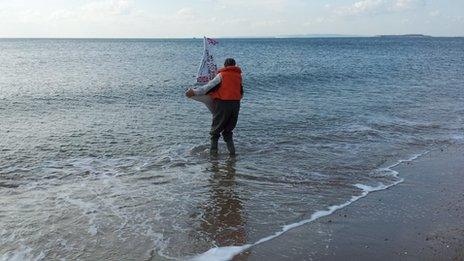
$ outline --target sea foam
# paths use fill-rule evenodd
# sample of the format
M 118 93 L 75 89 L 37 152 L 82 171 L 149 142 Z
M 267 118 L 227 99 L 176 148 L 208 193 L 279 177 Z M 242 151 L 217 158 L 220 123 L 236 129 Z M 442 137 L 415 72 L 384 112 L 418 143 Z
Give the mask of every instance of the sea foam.
M 363 184 L 354 184 L 353 186 L 361 190 L 361 194 L 356 196 L 352 196 L 349 200 L 342 204 L 329 206 L 327 209 L 314 212 L 309 219 L 301 220 L 301 221 L 283 226 L 281 230 L 276 232 L 272 235 L 262 238 L 254 243 L 240 246 L 234 246 L 218 247 L 212 248 L 203 253 L 187 259 L 197 261 L 225 261 L 230 260 L 235 256 L 255 246 L 279 237 L 288 231 L 314 221 L 320 218 L 331 215 L 336 211 L 341 209 L 366 196 L 372 192 L 384 190 L 396 185 L 404 181 L 404 179 L 398 177 L 399 173 L 391 168 L 393 168 L 405 162 L 410 162 L 428 153 L 430 151 L 425 151 L 425 152 L 413 155 L 409 158 L 400 160 L 391 165 L 381 169 L 382 170 L 387 170 L 398 180 L 388 185 L 380 183 L 376 186 L 372 186 Z

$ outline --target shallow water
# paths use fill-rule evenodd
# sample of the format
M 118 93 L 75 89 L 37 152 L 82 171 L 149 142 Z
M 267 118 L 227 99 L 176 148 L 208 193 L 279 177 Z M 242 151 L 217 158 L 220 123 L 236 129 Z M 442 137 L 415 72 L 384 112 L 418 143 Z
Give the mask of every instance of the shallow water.
M 401 39 L 350 38 L 344 39 L 223 39 L 215 51 L 218 61 L 233 55 L 244 70 L 245 96 L 235 137 L 238 155 L 234 160 L 227 157 L 223 143 L 217 160 L 207 155 L 210 114 L 202 104 L 184 99 L 183 91 L 193 83 L 203 47 L 201 40 L 0 40 L 0 249 L 0 260 L 21 259 L 159 259 L 192 257 L 216 247 L 252 244 L 281 230 L 283 226 L 309 220 L 316 211 L 343 204 L 366 192 L 361 185 L 379 187 L 395 184 L 400 179 L 386 166 L 439 146 L 463 141 L 464 119 L 464 38 Z

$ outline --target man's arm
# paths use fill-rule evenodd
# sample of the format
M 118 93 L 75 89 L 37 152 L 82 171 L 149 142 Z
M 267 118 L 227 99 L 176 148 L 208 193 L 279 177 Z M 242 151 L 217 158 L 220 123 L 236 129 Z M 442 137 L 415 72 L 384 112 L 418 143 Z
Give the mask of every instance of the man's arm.
M 200 87 L 193 89 L 193 91 L 196 96 L 200 95 L 204 95 L 208 93 L 208 91 L 209 91 L 218 85 L 222 82 L 222 78 L 221 74 L 217 74 L 213 79 L 206 84 Z

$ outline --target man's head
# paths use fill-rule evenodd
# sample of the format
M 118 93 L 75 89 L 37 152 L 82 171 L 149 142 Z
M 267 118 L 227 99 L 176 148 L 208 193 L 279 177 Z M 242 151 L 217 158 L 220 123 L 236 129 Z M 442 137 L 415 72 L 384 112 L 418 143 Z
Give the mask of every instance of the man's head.
M 233 66 L 237 65 L 236 64 L 235 60 L 232 58 L 227 58 L 224 63 L 224 67 Z

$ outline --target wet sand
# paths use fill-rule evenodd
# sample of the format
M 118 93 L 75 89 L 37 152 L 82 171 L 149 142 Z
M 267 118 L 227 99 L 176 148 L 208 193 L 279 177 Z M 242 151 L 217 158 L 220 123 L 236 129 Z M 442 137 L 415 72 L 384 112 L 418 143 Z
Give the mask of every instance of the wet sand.
M 296 228 L 273 240 L 254 247 L 247 252 L 235 258 L 237 260 L 464 260 L 464 146 L 451 146 L 440 150 L 434 150 L 412 162 L 402 164 L 394 168 L 405 181 L 398 185 L 382 191 L 372 193 L 349 206 L 309 224 Z

